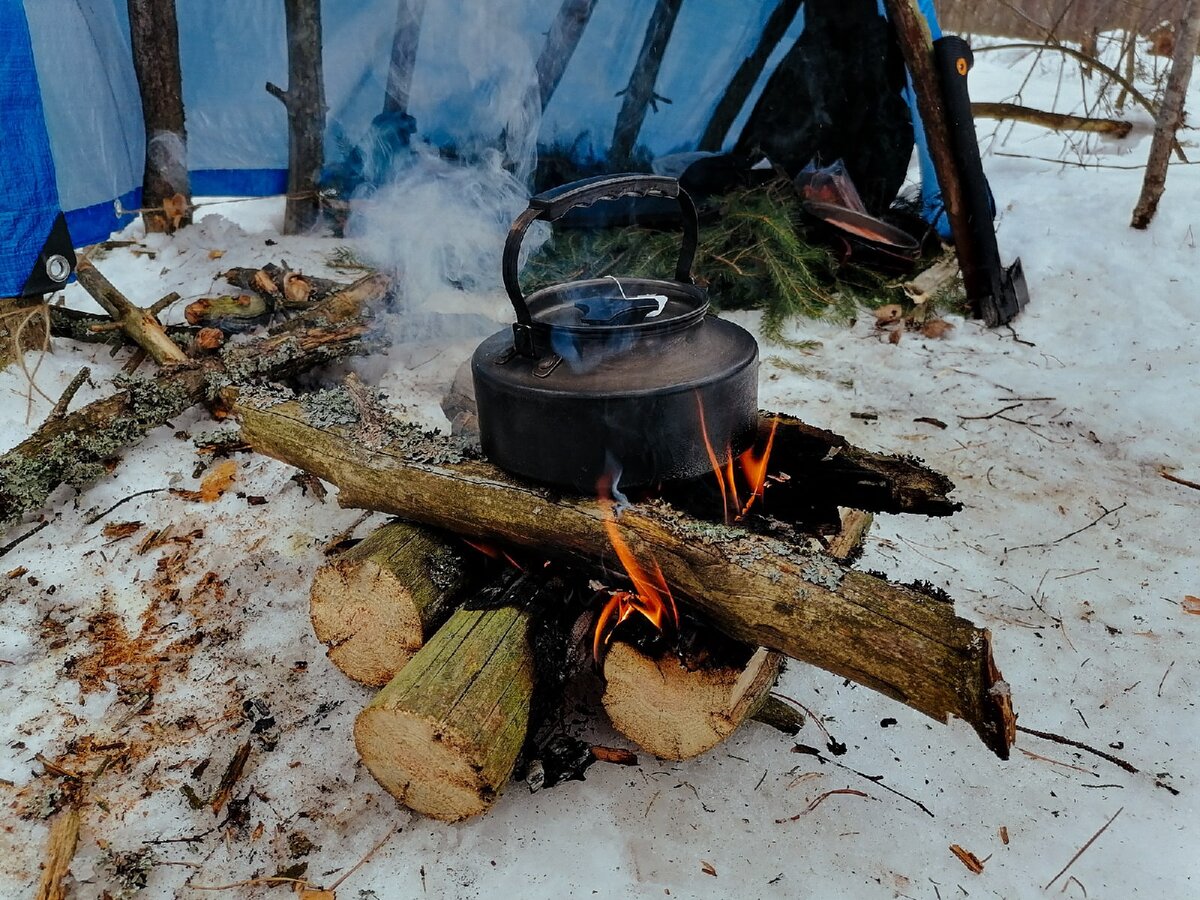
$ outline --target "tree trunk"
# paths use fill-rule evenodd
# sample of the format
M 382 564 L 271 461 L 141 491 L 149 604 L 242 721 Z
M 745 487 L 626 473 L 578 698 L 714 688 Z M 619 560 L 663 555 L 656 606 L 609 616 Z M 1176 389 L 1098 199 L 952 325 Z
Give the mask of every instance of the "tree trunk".
M 309 230 L 316 223 L 319 211 L 317 183 L 323 164 L 323 146 L 326 116 L 326 107 L 323 78 L 320 0 L 285 0 L 289 82 L 286 92 L 268 81 L 265 89 L 282 102 L 287 110 L 289 137 L 289 156 L 287 194 L 283 234 L 297 234 Z
M 357 717 L 354 730 L 356 747 L 367 769 L 386 790 L 411 809 L 444 821 L 456 822 L 489 809 L 510 777 L 528 732 L 535 671 L 530 635 L 531 615 L 525 608 L 546 585 L 540 576 L 520 576 L 509 591 L 511 605 L 487 610 L 459 610 Z
M 64 482 L 79 489 L 106 472 L 105 464 L 129 446 L 138 442 L 153 428 L 170 421 L 185 410 L 208 399 L 215 389 L 289 378 L 304 371 L 367 349 L 371 322 L 368 307 L 388 290 L 387 278 L 373 274 L 274 330 L 273 334 L 225 349 L 220 356 L 160 370 L 153 378 L 136 380 L 125 390 L 43 424 L 33 435 L 0 456 L 0 526 L 11 524 L 25 513 L 40 508 L 54 489 Z
M 663 58 L 683 0 L 656 0 L 656 4 L 646 31 L 644 40 L 627 87 L 623 90 L 624 99 L 616 122 L 610 155 L 610 164 L 617 167 L 627 166 L 632 158 L 637 138 L 645 118 L 648 106 L 657 104 L 659 98 L 654 89 Z
M 565 71 L 591 16 L 597 0 L 563 0 L 536 65 L 539 87 L 541 107 L 545 111 Z
M 979 271 L 970 234 L 968 211 L 958 168 L 953 155 L 949 123 L 943 102 L 939 76 L 935 68 L 932 38 L 929 28 L 916 0 L 883 0 L 888 16 L 893 24 L 908 68 L 929 151 L 951 229 L 960 267 L 964 273 Z M 990 288 L 967 284 L 968 296 L 973 298 L 990 293 Z
M 1184 104 L 1195 58 L 1200 47 L 1200 0 L 1188 0 L 1176 33 L 1172 66 L 1163 99 L 1159 109 L 1141 193 L 1132 217 L 1131 226 L 1138 229 L 1147 229 L 1155 214 L 1165 186 L 1171 151 L 1176 138 L 1176 133 L 1184 119 Z
M 461 543 L 449 541 L 424 528 L 396 522 L 384 526 L 330 563 L 323 565 L 315 574 L 310 597 L 310 613 L 316 637 L 326 646 L 329 659 L 346 675 L 361 683 L 380 687 L 391 681 L 450 614 L 472 582 L 478 566 L 462 552 Z
M 698 146 L 698 150 L 721 151 L 725 138 L 761 75 L 770 57 L 794 20 L 801 4 L 801 0 L 781 0 L 767 21 L 760 38 L 752 53 L 740 64 L 717 104 Z
M 139 85 L 145 129 L 146 155 L 142 195 L 143 221 L 148 232 L 171 232 L 191 222 L 191 196 L 187 158 L 187 142 L 175 0 L 127 0 L 134 67 Z
M 398 0 L 397 14 L 390 59 L 383 111 L 387 113 L 408 114 L 410 93 L 426 0 Z
M 954 615 L 952 602 L 916 588 L 894 585 L 873 576 L 849 570 L 830 559 L 776 539 L 691 518 L 660 502 L 626 509 L 618 523 L 637 558 L 656 560 L 670 586 L 732 638 L 773 649 L 859 682 L 944 722 L 951 714 L 969 722 L 993 751 L 1005 758 L 1013 739 L 1015 723 L 1006 689 L 992 659 L 989 633 Z M 237 402 L 245 440 L 256 450 L 309 471 L 339 486 L 341 505 L 381 511 L 471 537 L 531 548 L 544 555 L 587 566 L 602 561 L 617 569 L 606 533 L 606 512 L 592 499 L 566 496 L 515 480 L 491 465 L 466 458 L 451 440 L 393 421 L 389 442 L 369 450 L 343 428 L 314 424 L 299 403 Z

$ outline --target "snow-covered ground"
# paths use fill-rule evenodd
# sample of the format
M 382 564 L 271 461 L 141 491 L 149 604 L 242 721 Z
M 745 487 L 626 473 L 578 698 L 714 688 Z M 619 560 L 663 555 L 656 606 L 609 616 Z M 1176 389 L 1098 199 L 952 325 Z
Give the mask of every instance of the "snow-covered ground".
M 896 346 L 879 337 L 868 314 L 851 327 L 803 321 L 793 333 L 821 344 L 807 354 L 763 345 L 762 406 L 791 411 L 869 447 L 917 454 L 953 478 L 966 509 L 948 520 L 879 516 L 861 566 L 945 587 L 963 615 L 989 628 L 1022 725 L 1067 736 L 1130 761 L 1140 773 L 1023 733 L 1009 762 L 997 761 L 961 722 L 945 727 L 863 688 L 797 664 L 784 675 L 783 690 L 822 715 L 828 730 L 850 748 L 838 767 L 792 752 L 793 742 L 754 724 L 694 762 L 591 767 L 586 779 L 534 794 L 514 783 L 485 818 L 449 827 L 400 809 L 357 762 L 349 729 L 370 694 L 329 665 L 307 622 L 307 589 L 325 544 L 359 516 L 303 492 L 286 465 L 238 453 L 235 488 L 209 506 L 161 492 L 136 497 L 93 525 L 87 516 L 141 490 L 197 486 L 195 436 L 215 426 L 195 410 L 127 452 L 113 472 L 79 495 L 60 489 L 49 508 L 51 524 L 0 562 L 0 896 L 32 896 L 55 796 L 36 754 L 94 773 L 71 877 L 75 897 L 119 896 L 131 852 L 151 851 L 146 897 L 203 896 L 196 889 L 277 874 L 302 863 L 312 885 L 329 885 L 392 831 L 390 838 L 337 891 L 345 898 L 544 896 L 955 898 L 960 896 L 1185 897 L 1200 894 L 1197 836 L 1198 612 L 1200 493 L 1161 474 L 1200 482 L 1200 334 L 1197 292 L 1200 168 L 1173 167 L 1159 215 L 1146 233 L 1127 227 L 1149 141 L 1149 119 L 1135 110 L 1135 136 L 1073 149 L 1061 137 L 1023 127 L 1001 130 L 986 164 L 999 205 L 1002 254 L 1022 257 L 1034 300 L 1011 330 L 961 320 L 943 341 L 909 334 Z M 176 238 L 134 236 L 155 256 L 115 250 L 98 265 L 139 303 L 177 289 L 187 300 L 211 290 L 218 269 L 280 259 L 319 275 L 335 240 L 279 238 L 276 201 L 225 203 Z M 60 340 L 51 356 L 27 355 L 39 391 L 14 367 L 0 373 L 0 450 L 29 433 L 82 364 L 94 373 L 75 403 L 104 395 L 126 356 Z M 427 333 L 357 367 L 413 413 L 438 424 L 441 390 L 478 338 Z M 1004 100 L 1018 88 L 1028 57 L 981 54 L 973 85 L 976 99 Z M 1080 80 L 1048 59 L 1023 98 L 1045 108 Z M 188 798 L 209 799 L 236 750 L 249 739 L 252 751 L 221 815 Z M 1111 825 L 1048 890 L 1042 889 L 1114 814 Z M 105 538 L 104 524 L 142 522 L 132 538 Z M 171 526 L 167 542 L 139 556 L 147 532 Z M 869 796 L 837 794 L 792 821 L 818 794 L 849 787 Z M 954 843 L 985 862 L 975 875 L 949 849 Z M 1085 168 L 996 153 L 1075 160 L 1120 168 Z M 267 896 L 281 888 L 240 886 L 233 896 Z M 586 727 L 606 743 L 620 743 L 599 720 Z M 1200 156 L 1195 130 L 1181 134 L 1191 156 Z M 69 289 L 70 305 L 90 303 L 78 288 Z M 823 743 L 811 723 L 799 740 Z M 882 783 L 926 805 L 931 817 Z

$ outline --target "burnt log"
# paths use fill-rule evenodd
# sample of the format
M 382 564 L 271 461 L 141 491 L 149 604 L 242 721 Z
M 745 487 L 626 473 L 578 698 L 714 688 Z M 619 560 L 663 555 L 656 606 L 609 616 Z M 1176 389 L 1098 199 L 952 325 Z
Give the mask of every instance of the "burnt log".
M 676 596 L 733 639 L 775 650 L 861 683 L 942 722 L 954 715 L 971 725 L 990 749 L 1005 758 L 1014 738 L 1015 720 L 1006 688 L 992 658 L 990 633 L 957 616 L 944 595 L 851 570 L 822 554 L 778 539 L 690 517 L 660 500 L 626 509 L 617 525 L 637 558 L 656 561 Z M 517 480 L 478 458 L 469 446 L 389 418 L 385 439 L 366 447 L 350 426 L 328 425 L 314 419 L 301 404 L 261 397 L 238 400 L 233 410 L 241 417 L 243 438 L 253 449 L 308 471 L 338 486 L 342 506 L 376 510 L 471 538 L 528 548 L 571 565 L 619 570 L 606 530 L 608 511 L 591 498 L 566 496 Z

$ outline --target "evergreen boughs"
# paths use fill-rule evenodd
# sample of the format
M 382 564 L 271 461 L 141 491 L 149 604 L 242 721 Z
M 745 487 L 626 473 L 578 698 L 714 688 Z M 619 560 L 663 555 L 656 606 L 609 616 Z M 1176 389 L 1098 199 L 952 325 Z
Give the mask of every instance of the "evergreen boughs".
M 730 193 L 703 216 L 694 271 L 695 280 L 708 288 L 711 305 L 719 309 L 763 309 L 762 332 L 768 339 L 784 343 L 783 330 L 788 321 L 798 316 L 849 319 L 860 308 L 907 302 L 898 282 L 851 263 L 840 264 L 830 249 L 806 240 L 798 203 L 785 183 Z M 680 234 L 640 228 L 559 231 L 529 262 L 524 273 L 531 287 L 581 278 L 614 275 L 671 278 L 679 248 Z

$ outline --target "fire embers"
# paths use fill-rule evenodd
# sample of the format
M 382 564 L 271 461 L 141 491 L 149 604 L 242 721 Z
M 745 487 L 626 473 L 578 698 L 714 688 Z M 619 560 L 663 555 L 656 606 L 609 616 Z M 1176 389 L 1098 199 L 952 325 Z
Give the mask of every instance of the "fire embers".
M 728 524 L 743 520 L 756 501 L 762 497 L 767 479 L 769 460 L 779 419 L 773 419 L 765 444 L 760 448 L 757 444 L 735 457 L 730 447 L 725 447 L 723 453 L 719 456 L 708 435 L 703 404 L 698 392 L 696 396 L 701 436 L 709 458 L 722 500 L 724 523 Z
M 635 613 L 639 614 L 664 636 L 677 634 L 679 627 L 679 615 L 668 585 L 657 563 L 651 560 L 649 571 L 640 563 L 622 537 L 615 519 L 613 495 L 617 493 L 612 476 L 605 474 L 598 487 L 599 501 L 604 519 L 605 531 L 622 567 L 632 583 L 633 590 L 620 590 L 612 593 L 597 617 L 593 641 L 593 655 L 596 662 L 600 662 L 603 649 L 611 640 L 615 629 Z

